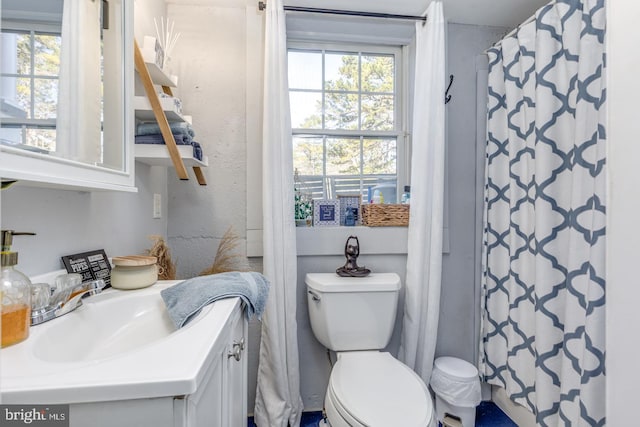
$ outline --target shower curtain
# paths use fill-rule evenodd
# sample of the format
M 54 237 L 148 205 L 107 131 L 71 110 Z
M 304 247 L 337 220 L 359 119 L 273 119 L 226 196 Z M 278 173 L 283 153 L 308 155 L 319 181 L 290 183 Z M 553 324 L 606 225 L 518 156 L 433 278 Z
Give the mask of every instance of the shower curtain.
M 427 383 L 430 378 L 434 357 L 439 314 L 441 270 L 442 265 L 444 173 L 445 115 L 444 95 L 445 91 L 445 27 L 442 0 L 433 0 L 427 11 L 428 20 L 426 24 L 416 22 L 416 80 L 413 113 L 411 187 L 411 211 L 408 233 L 408 247 L 404 313 L 399 359 L 406 363 Z
M 483 325 L 480 369 L 485 381 L 505 388 L 512 400 L 525 406 L 535 413 L 538 426 L 572 425 L 604 425 L 605 421 L 605 144 L 605 19 L 604 0 L 556 0 L 537 11 L 533 22 L 522 25 L 517 32 L 489 50 L 489 83 L 483 257 Z
M 285 16 L 281 0 L 269 0 L 266 11 L 263 119 L 263 272 L 272 284 L 263 317 L 254 418 L 258 427 L 299 427 L 303 406 L 299 388 L 300 382 L 296 317 L 297 273 L 296 239 L 294 217 L 293 166 L 288 84 Z

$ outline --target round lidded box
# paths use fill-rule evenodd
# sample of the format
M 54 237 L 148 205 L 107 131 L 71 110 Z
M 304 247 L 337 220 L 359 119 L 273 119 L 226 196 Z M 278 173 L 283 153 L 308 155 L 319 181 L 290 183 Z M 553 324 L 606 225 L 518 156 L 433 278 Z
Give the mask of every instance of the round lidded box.
M 113 288 L 126 290 L 139 289 L 147 287 L 155 283 L 158 279 L 158 275 L 157 258 L 152 256 L 131 255 L 131 256 L 112 257 L 112 262 L 114 266 L 111 272 L 111 285 Z

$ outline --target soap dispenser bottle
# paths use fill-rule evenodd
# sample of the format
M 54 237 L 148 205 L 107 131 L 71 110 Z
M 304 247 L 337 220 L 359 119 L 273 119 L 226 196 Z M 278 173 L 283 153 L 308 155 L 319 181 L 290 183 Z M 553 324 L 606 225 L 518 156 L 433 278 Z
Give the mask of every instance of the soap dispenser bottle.
M 1 230 L 2 249 L 0 253 L 1 266 L 0 281 L 0 294 L 1 304 L 0 308 L 1 318 L 0 322 L 1 336 L 0 347 L 6 347 L 20 342 L 26 339 L 29 334 L 31 307 L 31 283 L 29 278 L 15 268 L 18 260 L 18 253 L 11 251 L 12 239 L 14 235 L 31 235 L 35 233 L 16 232 L 9 230 Z

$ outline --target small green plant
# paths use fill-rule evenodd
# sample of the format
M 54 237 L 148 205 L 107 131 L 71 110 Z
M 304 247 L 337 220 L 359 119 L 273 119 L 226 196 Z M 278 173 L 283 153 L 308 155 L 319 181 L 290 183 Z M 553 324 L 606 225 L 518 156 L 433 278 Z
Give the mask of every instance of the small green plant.
M 308 196 L 304 195 L 300 191 L 296 189 L 295 192 L 295 217 L 294 215 L 296 221 L 305 221 L 312 216 L 312 203 Z
M 295 169 L 294 176 L 294 198 L 295 196 L 294 218 L 297 224 L 301 224 L 304 222 L 307 226 L 307 222 L 312 218 L 312 200 L 307 194 L 303 194 L 299 189 L 300 185 L 299 177 L 297 168 Z

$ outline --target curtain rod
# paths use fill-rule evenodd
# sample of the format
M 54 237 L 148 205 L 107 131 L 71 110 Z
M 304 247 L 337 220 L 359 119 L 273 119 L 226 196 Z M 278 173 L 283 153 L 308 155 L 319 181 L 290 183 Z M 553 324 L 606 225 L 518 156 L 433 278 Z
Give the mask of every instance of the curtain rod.
M 536 20 L 538 13 L 544 6 L 536 10 L 536 12 L 520 24 L 510 31 L 505 35 L 497 42 L 489 48 L 482 53 L 487 54 L 490 49 L 501 46 L 503 41 L 508 38 L 512 37 L 516 32 L 526 25 L 527 25 Z M 552 5 L 556 4 L 556 1 L 552 1 L 547 5 Z
M 427 16 L 400 15 L 383 13 L 368 12 L 343 10 L 316 8 L 289 6 L 284 6 L 284 11 L 309 13 L 332 14 L 354 16 L 379 18 L 390 19 L 413 20 L 426 22 Z M 262 1 L 258 1 L 259 10 L 264 10 L 266 7 L 266 3 Z

